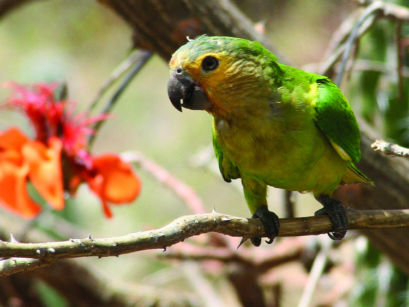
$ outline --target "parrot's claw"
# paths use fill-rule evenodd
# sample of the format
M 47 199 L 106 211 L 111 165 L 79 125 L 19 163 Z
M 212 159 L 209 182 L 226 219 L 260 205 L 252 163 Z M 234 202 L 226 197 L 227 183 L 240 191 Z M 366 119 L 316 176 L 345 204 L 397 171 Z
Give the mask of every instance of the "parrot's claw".
M 237 247 L 238 250 L 248 239 L 247 237 L 243 237 Z
M 335 240 L 339 240 L 343 239 L 347 231 L 348 223 L 348 219 L 346 211 L 344 206 L 342 202 L 338 200 L 333 199 L 326 195 L 318 196 L 317 200 L 325 207 L 315 212 L 315 215 L 327 215 L 331 222 L 333 227 L 333 231 L 329 232 L 328 235 L 331 239 Z
M 250 238 L 252 244 L 257 247 L 258 246 L 260 246 L 261 242 L 261 238 L 259 237 L 257 238 Z
M 278 234 L 280 225 L 278 216 L 275 213 L 268 210 L 267 206 L 262 206 L 253 214 L 252 218 L 259 218 L 261 221 L 264 227 L 266 235 L 266 236 L 270 239 L 266 241 L 267 244 L 271 244 L 274 240 L 274 239 Z M 261 243 L 261 238 L 251 238 L 251 241 L 254 246 L 259 246 Z

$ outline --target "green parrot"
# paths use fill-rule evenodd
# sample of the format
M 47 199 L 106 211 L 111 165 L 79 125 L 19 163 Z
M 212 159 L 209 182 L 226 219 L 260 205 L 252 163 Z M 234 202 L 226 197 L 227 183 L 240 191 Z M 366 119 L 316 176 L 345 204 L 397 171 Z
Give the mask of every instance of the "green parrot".
M 170 76 L 168 84 L 168 95 L 175 109 L 182 111 L 182 107 L 195 110 L 205 110 L 213 116 L 213 145 L 221 173 L 225 181 L 241 178 L 245 198 L 253 218 L 259 218 L 264 226 L 270 244 L 279 231 L 279 220 L 276 214 L 268 210 L 266 198 L 267 186 L 302 192 L 312 192 L 317 200 L 324 206 L 314 214 L 327 214 L 333 226 L 329 236 L 333 239 L 343 239 L 348 225 L 347 215 L 343 203 L 330 197 L 341 183 L 372 183 L 354 164 L 361 158 L 359 128 L 351 107 L 338 87 L 327 77 L 307 72 L 277 62 L 276 57 L 258 42 L 232 37 L 203 35 L 182 45 L 173 55 L 170 61 Z M 257 246 L 261 244 L 261 238 L 251 238 L 252 243 Z

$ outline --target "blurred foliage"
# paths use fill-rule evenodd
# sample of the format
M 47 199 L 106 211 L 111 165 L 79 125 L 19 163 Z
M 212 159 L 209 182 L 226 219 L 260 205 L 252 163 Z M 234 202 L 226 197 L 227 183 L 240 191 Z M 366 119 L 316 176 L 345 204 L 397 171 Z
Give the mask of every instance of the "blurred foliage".
M 57 306 L 60 307 L 64 307 L 69 306 L 68 302 L 61 296 L 51 287 L 47 284 L 43 282 L 37 280 L 36 285 L 36 289 L 38 292 L 43 304 L 43 306 L 48 307 L 53 307 Z
M 362 72 L 354 72 L 350 87 L 351 91 L 352 102 L 360 109 L 362 117 L 371 124 L 376 126 L 382 130 L 384 137 L 388 138 L 394 142 L 404 146 L 409 146 L 409 78 L 405 77 L 402 80 L 402 89 L 399 89 L 397 68 L 398 62 L 398 48 L 401 48 L 401 59 L 403 67 L 407 67 L 409 62 L 409 47 L 407 39 L 409 35 L 409 24 L 403 24 L 401 34 L 403 39 L 399 42 L 400 46 L 397 43 L 396 23 L 389 20 L 382 20 L 377 22 L 373 28 L 361 39 L 358 50 L 356 61 L 363 60 L 368 61 L 368 65 Z M 409 1 L 389 1 L 405 6 L 409 6 Z M 383 67 L 383 71 L 377 71 L 375 67 L 379 67 L 379 63 Z
M 382 256 L 377 249 L 370 244 L 365 238 L 361 237 L 356 242 L 356 258 L 355 262 L 356 268 L 357 280 L 351 295 L 351 305 L 359 307 L 374 306 L 386 306 L 390 307 L 399 306 L 403 307 L 409 304 L 409 276 L 403 272 Z
M 403 24 L 400 35 L 402 39 L 398 43 L 397 24 L 389 20 L 380 20 L 374 26 L 360 41 L 357 56 L 355 60 L 356 64 L 362 59 L 371 64 L 365 70 L 358 72 L 354 71 L 350 86 L 351 97 L 355 97 L 352 101 L 356 107 L 360 109 L 361 116 L 369 123 L 381 130 L 384 137 L 403 146 L 409 146 L 409 79 L 406 75 L 402 80 L 402 89 L 399 89 L 397 68 L 398 64 L 398 48 L 400 48 L 401 63 L 404 67 L 408 67 L 409 61 L 409 24 Z M 367 242 L 358 241 L 362 246 L 357 249 L 356 269 L 361 279 L 356 284 L 352 298 L 353 306 L 409 306 L 409 276 L 381 256 L 379 251 Z M 409 7 L 409 0 L 395 0 L 390 2 Z M 383 67 L 383 71 L 376 70 L 379 64 Z

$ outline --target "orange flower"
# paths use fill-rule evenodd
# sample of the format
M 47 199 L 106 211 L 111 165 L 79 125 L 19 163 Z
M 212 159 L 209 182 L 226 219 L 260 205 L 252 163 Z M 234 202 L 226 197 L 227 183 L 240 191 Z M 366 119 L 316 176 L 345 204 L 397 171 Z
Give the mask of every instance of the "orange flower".
M 99 196 L 102 201 L 104 210 L 106 216 L 111 217 L 112 215 L 111 211 L 107 204 L 108 202 L 116 204 L 120 204 L 124 202 L 129 202 L 136 198 L 140 191 L 140 183 L 132 177 L 132 172 L 128 164 L 121 160 L 118 156 L 111 154 L 106 154 L 97 157 L 93 157 L 93 164 L 95 171 L 95 176 L 86 179 L 91 189 Z
M 0 135 L 0 200 L 2 205 L 16 213 L 18 213 L 27 218 L 34 216 L 40 211 L 40 207 L 29 198 L 26 188 L 26 179 L 28 175 L 29 169 L 26 163 L 24 163 L 21 151 L 24 145 L 30 141 L 16 129 L 10 129 Z
M 67 101 L 56 101 L 54 97 L 55 84 L 37 84 L 30 89 L 14 84 L 8 84 L 14 88 L 17 95 L 8 100 L 10 105 L 21 109 L 29 119 L 35 130 L 35 140 L 31 140 L 16 128 L 11 128 L 0 134 L 0 204 L 12 211 L 24 217 L 29 218 L 33 217 L 40 212 L 41 207 L 32 200 L 27 191 L 27 183 L 30 182 L 47 203 L 54 208 L 60 210 L 64 208 L 64 190 L 73 194 L 81 182 L 86 182 L 90 188 L 101 200 L 106 217 L 113 216 L 107 203 L 120 204 L 133 201 L 139 194 L 141 186 L 140 180 L 132 171 L 131 166 L 123 161 L 116 154 L 106 154 L 94 157 L 85 149 L 87 136 L 93 132 L 88 126 L 94 122 L 106 119 L 106 115 L 85 119 L 83 115 L 73 116 L 73 112 L 66 109 L 74 103 Z

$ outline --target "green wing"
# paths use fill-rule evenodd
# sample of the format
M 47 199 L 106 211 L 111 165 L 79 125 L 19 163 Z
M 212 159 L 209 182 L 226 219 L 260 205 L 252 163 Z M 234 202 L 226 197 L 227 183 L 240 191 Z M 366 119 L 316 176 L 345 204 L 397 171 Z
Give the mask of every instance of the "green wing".
M 215 128 L 213 125 L 212 137 L 213 141 L 213 145 L 216 157 L 218 161 L 219 168 L 224 180 L 227 182 L 231 182 L 231 179 L 235 179 L 240 177 L 240 173 L 238 169 L 224 154 L 221 146 L 217 139 L 217 133 Z
M 320 76 L 316 81 L 318 85 L 318 98 L 315 106 L 316 114 L 316 124 L 324 134 L 330 141 L 332 145 L 344 160 L 352 160 L 352 162 L 358 162 L 361 156 L 360 147 L 360 134 L 358 125 L 352 110 L 346 99 L 338 87 L 328 79 Z

